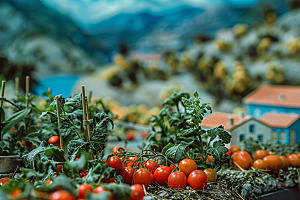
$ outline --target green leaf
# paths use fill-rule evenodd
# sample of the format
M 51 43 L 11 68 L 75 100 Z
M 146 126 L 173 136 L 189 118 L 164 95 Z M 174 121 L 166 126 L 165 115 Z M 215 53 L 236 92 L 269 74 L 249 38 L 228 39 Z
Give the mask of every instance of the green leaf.
M 1 123 L 6 124 L 3 129 L 3 133 L 5 133 L 9 131 L 10 129 L 23 120 L 23 118 L 24 118 L 30 113 L 31 109 L 32 108 L 26 108 L 26 109 L 19 111 L 15 113 L 8 118 L 4 121 Z
M 89 158 L 89 154 L 87 152 L 83 152 L 83 153 L 78 160 L 76 160 L 70 161 L 65 164 L 65 167 L 68 169 L 72 169 L 79 170 L 85 167 L 87 163 Z
M 4 191 L 3 188 L 4 186 L 0 188 L 0 195 L 2 200 L 10 200 L 7 195 Z M 9 193 L 8 192 L 8 194 L 9 194 Z
M 69 105 L 71 106 L 75 108 L 73 109 L 77 109 L 82 110 L 82 93 L 80 93 L 76 95 L 72 98 L 70 98 L 66 99 L 66 103 L 64 104 Z
M 49 92 L 45 92 L 42 94 L 48 97 L 50 101 L 54 101 L 54 96 Z
M 216 138 L 218 135 L 222 141 L 226 144 L 230 143 L 231 139 L 231 134 L 225 130 L 224 131 L 224 127 L 221 125 L 219 126 L 209 130 L 207 130 L 207 134 L 210 138 L 212 140 Z
M 84 149 L 82 148 L 87 144 L 89 144 L 81 139 L 77 139 L 79 140 L 70 140 L 67 147 L 68 147 L 68 152 L 70 156 L 71 154 L 70 159 L 70 161 L 72 161 L 76 158 L 78 153 L 80 149 Z
M 47 185 L 43 182 L 39 181 L 39 182 L 35 184 L 35 188 L 36 190 L 45 191 L 54 191 L 58 188 L 62 189 L 60 190 L 65 190 L 71 192 L 69 193 L 73 193 L 74 185 L 72 182 L 73 180 L 70 178 L 64 175 L 58 175 L 52 180 L 52 184 L 48 185 Z
M 97 165 L 91 168 L 90 169 L 88 174 L 86 178 L 85 179 L 87 183 L 94 184 L 96 180 L 97 181 L 100 182 L 105 176 L 108 179 L 114 177 L 115 172 L 114 168 L 112 168 L 108 167 L 106 163 L 105 164 L 101 161 L 97 163 Z
M 109 198 L 111 194 L 110 192 L 102 192 L 99 194 L 87 193 L 86 196 L 88 200 L 105 200 L 109 199 Z
M 64 156 L 65 155 L 65 151 L 56 146 L 52 146 L 54 147 L 47 148 L 44 152 L 44 156 L 45 155 L 49 157 L 52 157 L 53 160 L 59 162 L 65 162 L 66 160 Z
M 121 183 L 122 184 L 102 184 L 102 185 L 104 188 L 109 190 L 112 191 L 113 195 L 114 195 L 114 199 L 123 200 L 128 200 L 131 195 L 131 190 L 129 185 Z
M 40 157 L 40 153 L 42 153 L 48 148 L 48 144 L 44 141 L 43 140 L 39 147 L 33 150 L 29 153 L 22 156 L 23 159 L 26 166 L 27 167 L 29 167 L 33 169 L 35 168 L 35 163 Z
M 220 139 L 220 141 L 216 141 L 213 143 L 213 147 L 208 149 L 206 152 L 207 152 L 207 154 L 211 155 L 215 158 L 213 159 L 220 160 L 225 156 L 228 150 L 227 146 L 226 148 L 224 144 Z
M 48 115 L 48 114 L 52 117 L 57 119 L 57 117 L 55 113 L 47 111 L 48 112 L 42 112 L 42 113 L 39 118 L 41 118 Z
M 0 126 L 5 119 L 5 113 L 2 107 L 0 107 Z
M 170 143 L 166 146 L 168 147 L 167 149 L 165 148 L 163 149 L 164 155 L 163 153 L 161 153 L 165 156 L 170 160 L 175 163 L 179 162 L 184 156 L 185 146 L 182 144 L 180 144 L 175 146 L 170 145 Z
M 198 92 L 196 92 L 198 91 L 194 92 L 194 97 L 198 98 L 199 96 Z

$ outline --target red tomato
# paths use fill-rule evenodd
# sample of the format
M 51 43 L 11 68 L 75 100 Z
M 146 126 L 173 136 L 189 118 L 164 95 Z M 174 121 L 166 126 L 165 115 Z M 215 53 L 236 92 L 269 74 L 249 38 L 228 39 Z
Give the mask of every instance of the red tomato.
M 145 195 L 142 185 L 138 184 L 135 184 L 130 187 L 131 189 L 131 195 L 129 199 L 130 200 L 143 200 L 143 198 Z
M 24 147 L 26 144 L 26 142 L 24 141 L 21 143 Z
M 109 200 L 113 200 L 114 198 L 114 197 L 110 190 L 103 188 L 103 186 L 99 185 L 101 186 L 96 187 L 94 191 L 92 192 L 95 194 L 99 194 L 103 192 L 107 192 L 111 193 L 110 198 L 109 196 Z
M 149 133 L 147 132 L 142 132 L 141 134 L 141 138 L 146 139 L 148 137 Z
M 115 146 L 113 149 L 112 153 L 114 154 L 112 155 L 123 154 L 123 149 L 119 149 L 120 147 L 119 146 Z
M 242 150 L 238 147 L 236 146 L 231 146 L 229 149 L 229 155 L 232 156 L 233 154 L 234 153 Z
M 217 176 L 215 170 L 211 169 L 212 168 L 208 168 L 204 170 L 203 170 L 207 176 L 207 181 L 208 183 L 212 182 L 216 182 Z
M 10 195 L 9 195 L 11 199 L 15 199 L 22 194 L 22 190 L 19 188 L 15 188 Z
M 206 162 L 210 162 L 214 163 L 213 156 L 208 155 Z
M 259 159 L 263 159 L 265 156 L 269 155 L 269 151 L 267 150 L 259 150 L 255 151 L 253 159 L 255 160 Z
M 282 169 L 287 169 L 290 165 L 288 158 L 287 158 L 284 156 L 279 156 L 282 160 L 283 161 L 283 165 Z
M 55 146 L 61 147 L 60 146 L 60 140 L 59 136 L 53 136 L 48 139 L 48 143 L 49 145 L 52 144 Z
M 129 167 L 124 167 L 122 170 L 121 175 L 123 178 L 125 184 L 127 184 L 132 185 L 132 181 L 135 170 L 133 168 Z
M 49 178 L 44 182 L 48 185 L 50 185 L 52 182 L 50 178 Z
M 147 189 L 152 182 L 153 180 L 153 175 L 149 172 L 150 171 L 144 168 L 141 168 L 137 170 L 134 175 L 134 184 L 139 184 L 143 185 L 143 183 L 146 189 Z
M 289 163 L 291 167 L 299 167 L 300 165 L 300 159 L 298 155 L 296 154 L 291 154 L 287 157 L 289 162 Z
M 93 187 L 91 185 L 87 184 L 83 183 L 85 184 L 81 184 L 79 187 L 77 192 L 78 192 L 79 199 L 80 198 L 85 199 L 86 197 L 86 193 L 90 192 L 91 194 L 93 191 Z
M 151 173 L 153 174 L 154 172 L 159 166 L 155 161 L 149 160 L 147 162 L 146 160 L 145 166 L 150 172 Z
M 100 181 L 103 183 L 114 183 L 115 182 L 115 178 L 113 177 L 107 180 L 105 177 Z
M 59 172 L 62 172 L 61 167 L 61 165 L 57 165 L 57 168 Z
M 263 159 L 267 164 L 268 162 L 268 169 L 274 171 L 276 171 L 282 168 L 283 166 L 283 162 L 281 158 L 279 156 L 275 155 L 269 155 L 263 158 Z
M 154 179 L 158 184 L 163 186 L 167 183 L 169 175 L 171 174 L 172 170 L 170 167 L 165 166 L 161 166 L 157 168 L 154 173 Z
M 168 185 L 172 187 L 173 188 L 178 188 L 185 189 L 187 180 L 186 177 L 186 175 L 182 172 L 178 171 L 174 171 L 176 172 L 171 173 L 168 178 Z
M 126 140 L 131 141 L 135 139 L 135 133 L 132 131 L 127 131 L 126 134 Z
M 63 190 L 58 190 L 60 191 L 56 191 L 50 194 L 49 200 L 75 200 L 75 199 L 72 194 L 67 191 Z
M 126 159 L 127 161 L 125 163 L 127 167 L 136 167 L 138 163 L 138 162 L 134 163 L 135 160 L 136 161 L 138 158 L 138 156 L 134 156 L 136 157 L 130 157 Z M 133 162 L 134 164 L 133 166 Z
M 268 168 L 268 163 L 261 159 L 258 159 L 254 161 L 253 166 L 255 168 L 260 169 L 264 169 L 264 170 Z
M 203 189 L 205 189 L 207 186 L 207 177 L 206 173 L 201 170 L 195 170 L 191 172 L 188 178 L 188 183 L 190 187 L 196 190 Z
M 192 171 L 197 170 L 197 165 L 195 161 L 190 159 L 184 159 L 182 160 L 181 160 L 178 167 L 179 167 L 180 171 L 184 173 L 187 177 Z
M 122 161 L 119 157 L 115 156 L 110 157 L 107 161 L 107 165 L 112 168 L 114 168 L 117 173 L 122 169 L 123 165 Z
M 178 167 L 178 163 L 175 167 L 173 164 L 170 164 L 170 167 L 173 171 L 176 167 L 177 165 Z
M 251 156 L 245 151 L 237 151 L 239 152 L 235 152 L 232 156 L 233 156 L 234 163 L 235 161 L 240 167 L 244 169 L 248 169 L 252 166 L 253 162 Z
M 0 186 L 2 186 L 10 181 L 11 179 L 7 177 L 3 177 L 5 178 L 1 178 L 0 181 Z

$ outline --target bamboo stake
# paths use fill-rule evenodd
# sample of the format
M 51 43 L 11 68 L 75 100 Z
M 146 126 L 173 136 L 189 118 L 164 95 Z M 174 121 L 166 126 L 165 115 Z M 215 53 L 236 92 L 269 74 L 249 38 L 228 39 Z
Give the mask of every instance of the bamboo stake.
M 15 77 L 15 86 L 17 98 L 18 101 L 19 99 L 19 77 Z
M 48 89 L 48 91 L 51 95 L 51 91 L 52 91 L 50 86 Z
M 89 104 L 87 101 L 86 104 L 87 112 L 86 113 L 88 122 L 90 120 L 89 109 Z M 89 123 L 88 124 L 88 134 L 89 140 L 91 137 L 91 127 Z M 91 150 L 90 152 L 90 156 L 91 160 L 93 159 L 93 155 Z
M 1 98 L 4 98 L 5 82 L 6 81 L 2 81 L 1 94 Z M 3 101 L 0 101 L 0 107 L 4 106 L 3 105 Z
M 89 140 L 87 129 L 87 124 L 85 123 L 87 119 L 86 112 L 86 108 L 85 93 L 85 87 L 84 85 L 80 86 L 82 87 L 82 99 L 83 115 L 84 125 L 85 139 L 87 143 Z
M 89 93 L 88 99 L 88 103 L 91 103 L 92 95 L 92 90 L 90 90 Z
M 58 129 L 60 127 L 61 123 L 60 113 L 59 104 L 59 100 L 58 96 L 55 97 L 56 101 L 56 105 L 58 118 Z M 63 147 L 63 139 L 62 138 L 61 133 L 59 130 L 60 144 L 61 149 L 65 149 Z
M 30 107 L 29 106 L 29 85 L 30 77 L 28 76 L 26 76 L 26 108 Z

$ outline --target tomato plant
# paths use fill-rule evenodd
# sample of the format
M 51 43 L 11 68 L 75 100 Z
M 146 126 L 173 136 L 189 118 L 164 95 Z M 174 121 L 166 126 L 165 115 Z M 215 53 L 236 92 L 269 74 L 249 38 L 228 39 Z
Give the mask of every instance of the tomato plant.
M 92 193 L 93 191 L 93 187 L 91 185 L 87 184 L 83 183 L 85 184 L 81 184 L 78 189 L 77 193 L 78 193 L 79 198 L 83 198 L 82 199 L 86 198 L 86 193 L 88 192 Z
M 150 173 L 154 174 L 155 171 L 159 166 L 155 161 L 149 160 L 147 162 L 146 160 L 145 166 L 149 171 Z
M 123 149 L 119 149 L 120 147 L 119 146 L 115 146 L 113 149 L 112 153 L 114 154 L 112 155 L 123 154 Z
M 1 178 L 0 181 L 0 186 L 2 186 L 10 181 L 11 179 L 7 177 L 3 177 L 5 178 Z
M 278 156 L 274 155 L 269 155 L 263 158 L 263 159 L 268 165 L 268 169 L 273 171 L 277 171 L 283 167 L 283 163 L 282 159 Z
M 63 190 L 60 190 L 56 191 L 50 194 L 49 200 L 75 200 L 75 199 L 72 194 L 71 194 L 67 191 Z
M 123 165 L 122 161 L 119 157 L 115 156 L 110 157 L 107 161 L 107 165 L 110 167 L 114 168 L 117 173 L 122 169 Z
M 135 170 L 133 168 L 129 167 L 125 167 L 123 168 L 122 169 L 121 176 L 123 177 L 124 183 L 131 185 L 132 183 L 133 177 Z
M 238 164 L 241 168 L 245 169 L 249 169 L 252 166 L 253 162 L 251 156 L 245 151 L 240 151 L 236 152 L 232 155 L 234 162 Z
M 253 157 L 254 160 L 261 159 L 262 159 L 266 156 L 269 155 L 269 151 L 267 150 L 256 150 Z
M 147 187 L 152 183 L 153 179 L 153 175 L 149 172 L 150 171 L 144 168 L 141 168 L 137 170 L 134 175 L 134 184 L 139 184 L 143 185 L 144 183 L 145 188 L 149 188 Z
M 163 186 L 167 183 L 169 175 L 171 174 L 172 170 L 170 167 L 165 166 L 161 166 L 157 168 L 154 173 L 154 179 L 158 184 Z
M 185 189 L 187 181 L 186 176 L 183 172 L 178 171 L 174 171 L 176 172 L 171 173 L 168 178 L 168 185 L 173 188 L 178 188 Z
M 265 161 L 261 159 L 258 159 L 254 161 L 253 166 L 255 168 L 260 169 L 264 169 L 264 170 L 268 168 L 268 163 Z
M 210 168 L 205 168 L 207 169 L 203 170 L 207 176 L 207 181 L 208 183 L 212 182 L 216 182 L 217 176 L 216 172 L 214 172 L 216 171 Z
M 143 200 L 143 199 L 145 195 L 142 185 L 138 184 L 135 184 L 130 187 L 131 189 L 131 195 L 129 199 L 130 200 Z
M 48 143 L 49 145 L 52 144 L 52 145 L 60 147 L 60 140 L 59 136 L 53 136 L 48 139 Z
M 183 172 L 187 177 L 192 171 L 197 170 L 197 165 L 195 161 L 191 159 L 184 159 L 181 161 L 180 162 L 178 166 L 181 172 Z
M 188 177 L 188 183 L 190 187 L 196 190 L 203 189 L 205 189 L 207 186 L 207 177 L 206 173 L 201 170 L 195 170 L 191 172 Z

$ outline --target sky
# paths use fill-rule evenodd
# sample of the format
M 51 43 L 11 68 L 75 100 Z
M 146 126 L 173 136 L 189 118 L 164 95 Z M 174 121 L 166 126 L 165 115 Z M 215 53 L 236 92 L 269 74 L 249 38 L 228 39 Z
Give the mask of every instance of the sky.
M 68 16 L 76 23 L 82 27 L 97 23 L 100 21 L 107 19 L 117 14 L 122 13 L 134 13 L 143 10 L 147 10 L 150 12 L 158 14 L 162 12 L 167 12 L 178 8 L 183 5 L 193 6 L 194 7 L 204 8 L 215 6 L 218 4 L 227 3 L 235 7 L 248 7 L 254 4 L 260 0 L 40 0 L 43 4 Z

